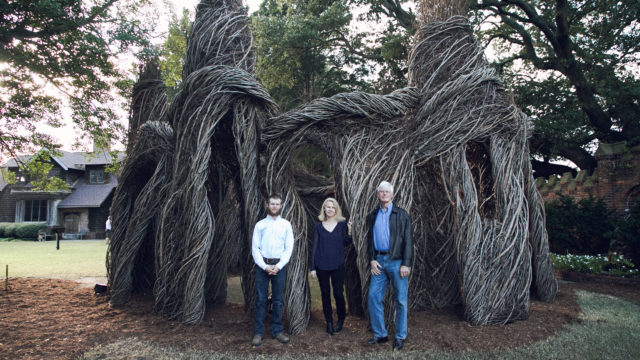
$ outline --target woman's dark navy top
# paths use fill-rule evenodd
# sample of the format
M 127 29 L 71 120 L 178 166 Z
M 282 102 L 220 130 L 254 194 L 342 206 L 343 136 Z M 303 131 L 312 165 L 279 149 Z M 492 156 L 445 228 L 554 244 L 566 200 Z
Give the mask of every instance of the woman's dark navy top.
M 310 270 L 334 270 L 341 266 L 345 262 L 344 247 L 352 242 L 348 234 L 348 227 L 346 221 L 342 221 L 337 223 L 333 231 L 329 232 L 320 222 L 315 225 L 313 236 L 313 240 L 310 265 Z

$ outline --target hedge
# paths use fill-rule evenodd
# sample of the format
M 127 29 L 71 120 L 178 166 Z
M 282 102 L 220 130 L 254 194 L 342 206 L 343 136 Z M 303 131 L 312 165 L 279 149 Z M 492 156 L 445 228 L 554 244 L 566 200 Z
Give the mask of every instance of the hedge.
M 549 243 L 550 251 L 557 254 L 592 255 L 607 253 L 614 233 L 615 225 L 612 211 L 607 208 L 602 199 L 589 198 L 576 201 L 570 197 L 563 196 L 557 200 L 545 204 L 546 218 L 546 225 L 549 237 Z
M 0 223 L 0 237 L 9 238 L 36 239 L 39 231 L 41 230 L 45 230 L 47 227 L 46 223 Z
M 616 221 L 616 228 L 613 235 L 613 240 L 611 245 L 612 249 L 621 252 L 629 257 L 635 265 L 640 267 L 640 200 L 638 200 L 626 216 Z
M 11 238 L 15 237 L 15 231 L 17 227 L 15 223 L 3 223 L 3 236 L 7 238 Z
M 640 201 L 636 202 L 634 206 L 622 217 L 606 207 L 602 199 L 589 198 L 576 201 L 569 197 L 563 197 L 559 199 L 545 204 L 547 232 L 548 230 L 550 251 L 557 254 L 590 255 L 617 253 L 622 253 L 633 262 L 636 266 L 640 265 Z

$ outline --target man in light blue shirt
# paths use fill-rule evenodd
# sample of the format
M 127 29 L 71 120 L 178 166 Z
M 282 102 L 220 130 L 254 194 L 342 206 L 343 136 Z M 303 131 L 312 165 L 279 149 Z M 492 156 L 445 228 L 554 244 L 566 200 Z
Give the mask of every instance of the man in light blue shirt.
M 267 204 L 268 216 L 255 224 L 252 240 L 252 256 L 256 264 L 255 273 L 256 297 L 257 297 L 255 313 L 254 334 L 252 345 L 257 346 L 261 345 L 265 329 L 264 323 L 266 316 L 266 310 L 269 282 L 271 282 L 272 290 L 272 336 L 283 344 L 289 343 L 290 339 L 283 333 L 282 315 L 283 293 L 286 277 L 286 266 L 292 255 L 294 240 L 292 228 L 290 222 L 279 216 L 282 209 L 282 198 L 278 195 L 270 195 Z
M 412 227 L 411 218 L 405 210 L 393 204 L 392 200 L 394 192 L 393 186 L 388 182 L 382 181 L 376 191 L 380 206 L 367 215 L 366 222 L 367 233 L 366 238 L 371 269 L 371 276 L 368 301 L 368 308 L 374 337 L 368 341 L 371 345 L 384 343 L 388 342 L 388 334 L 385 323 L 384 316 L 383 300 L 387 286 L 391 284 L 393 291 L 396 311 L 395 322 L 395 339 L 392 346 L 393 350 L 402 350 L 407 335 L 408 293 L 408 279 L 411 269 L 413 258 Z

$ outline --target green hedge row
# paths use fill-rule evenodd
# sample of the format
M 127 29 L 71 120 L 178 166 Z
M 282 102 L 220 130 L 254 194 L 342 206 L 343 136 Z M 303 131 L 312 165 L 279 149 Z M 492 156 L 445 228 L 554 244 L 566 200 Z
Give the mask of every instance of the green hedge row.
M 0 238 L 9 238 L 32 239 L 36 239 L 39 231 L 48 229 L 46 223 L 0 223 Z
M 609 210 L 601 199 L 589 198 L 576 201 L 569 197 L 562 197 L 557 200 L 545 204 L 547 230 L 549 237 L 549 243 L 550 251 L 557 254 L 590 255 L 604 254 L 616 252 L 621 253 L 632 260 L 633 264 L 640 265 L 640 201 L 636 203 L 623 218 Z

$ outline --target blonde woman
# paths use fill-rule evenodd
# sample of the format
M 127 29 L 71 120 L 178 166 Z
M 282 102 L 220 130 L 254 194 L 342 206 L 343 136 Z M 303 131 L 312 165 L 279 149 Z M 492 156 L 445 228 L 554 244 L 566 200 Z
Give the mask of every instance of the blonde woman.
M 345 261 L 344 246 L 351 244 L 350 231 L 351 222 L 347 223 L 342 215 L 341 209 L 336 199 L 328 197 L 323 203 L 318 218 L 320 222 L 314 227 L 310 267 L 312 278 L 318 278 L 321 292 L 323 312 L 327 325 L 326 331 L 331 335 L 342 330 L 346 314 L 345 301 L 343 293 L 344 285 L 344 265 Z M 333 290 L 333 294 L 336 304 L 338 318 L 335 328 L 333 322 L 331 300 L 331 286 Z

